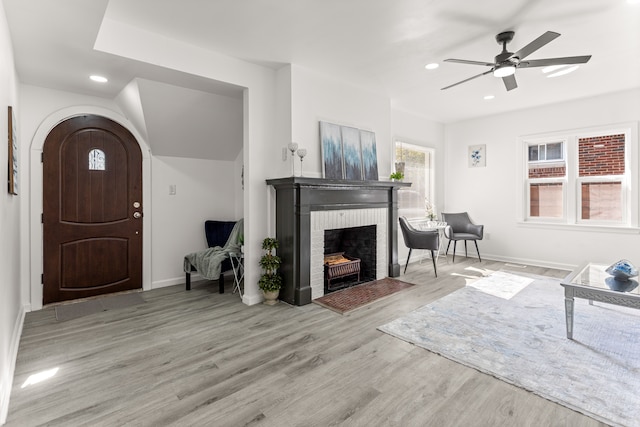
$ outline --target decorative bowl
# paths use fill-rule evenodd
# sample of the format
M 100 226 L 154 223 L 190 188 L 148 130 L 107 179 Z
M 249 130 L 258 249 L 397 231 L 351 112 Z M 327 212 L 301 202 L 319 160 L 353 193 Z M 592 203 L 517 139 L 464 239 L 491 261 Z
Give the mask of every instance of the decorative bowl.
M 605 271 L 619 281 L 626 281 L 633 277 L 638 276 L 638 272 L 637 268 L 632 265 L 628 260 L 623 259 L 615 263 L 608 267 Z
M 619 292 L 630 292 L 634 290 L 638 287 L 638 281 L 632 279 L 621 281 L 623 280 L 618 280 L 614 277 L 608 277 L 604 280 L 606 284 L 611 290 Z

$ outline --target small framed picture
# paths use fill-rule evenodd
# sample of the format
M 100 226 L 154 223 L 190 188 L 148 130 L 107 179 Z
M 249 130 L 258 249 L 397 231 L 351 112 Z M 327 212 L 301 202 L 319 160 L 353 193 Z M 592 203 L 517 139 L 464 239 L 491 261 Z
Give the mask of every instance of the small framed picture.
M 468 147 L 468 167 L 486 167 L 486 145 L 482 144 L 483 145 L 474 145 Z

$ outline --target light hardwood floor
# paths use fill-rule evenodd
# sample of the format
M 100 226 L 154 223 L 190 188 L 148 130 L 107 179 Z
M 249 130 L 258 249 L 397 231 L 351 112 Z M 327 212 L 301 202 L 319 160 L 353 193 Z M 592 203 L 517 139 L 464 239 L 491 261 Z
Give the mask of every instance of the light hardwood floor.
M 195 426 L 598 426 L 603 424 L 499 380 L 377 331 L 376 327 L 464 286 L 467 276 L 480 276 L 482 271 L 508 269 L 563 278 L 568 272 L 534 267 L 519 269 L 501 263 L 458 256 L 455 264 L 441 257 L 438 263 L 439 277 L 435 279 L 430 261 L 412 264 L 400 279 L 418 285 L 343 316 L 314 304 L 296 308 L 285 304 L 245 306 L 231 291 L 231 278 L 225 295 L 218 295 L 216 282 L 195 282 L 190 293 L 177 286 L 142 293 L 146 303 L 134 307 L 108 311 L 66 322 L 57 322 L 53 308 L 27 314 L 20 345 L 7 426 L 160 426 L 164 425 Z M 58 366 L 57 375 L 39 384 L 20 388 L 29 375 Z

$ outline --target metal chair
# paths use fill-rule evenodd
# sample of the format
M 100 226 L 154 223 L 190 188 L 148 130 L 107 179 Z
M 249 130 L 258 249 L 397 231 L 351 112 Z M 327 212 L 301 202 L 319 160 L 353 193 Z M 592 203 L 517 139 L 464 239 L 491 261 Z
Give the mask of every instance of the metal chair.
M 470 240 L 474 241 L 476 248 L 479 260 L 481 262 L 477 241 L 483 239 L 483 225 L 476 225 L 472 223 L 467 212 L 460 213 L 442 213 L 442 218 L 447 224 L 444 233 L 449 240 L 449 241 L 445 255 L 447 254 L 452 240 L 454 243 L 453 258 L 453 262 L 455 262 L 455 257 L 457 241 L 464 240 L 465 244 L 465 257 L 467 257 L 467 241 Z
M 405 274 L 410 258 L 413 249 L 423 249 L 430 250 L 434 269 L 435 277 L 437 277 L 436 259 L 434 251 L 439 250 L 439 234 L 437 230 L 433 230 L 423 231 L 417 230 L 411 226 L 405 216 L 399 218 L 400 225 L 405 244 L 410 249 L 404 271 Z

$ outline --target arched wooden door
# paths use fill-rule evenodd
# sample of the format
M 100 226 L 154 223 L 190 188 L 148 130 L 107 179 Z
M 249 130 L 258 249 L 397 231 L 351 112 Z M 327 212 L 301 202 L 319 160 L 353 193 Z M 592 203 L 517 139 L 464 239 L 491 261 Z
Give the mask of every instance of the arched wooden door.
M 43 150 L 43 300 L 44 304 L 142 288 L 142 157 L 138 143 L 129 131 L 112 120 L 97 115 L 85 115 L 71 118 L 57 125 L 46 138 Z

